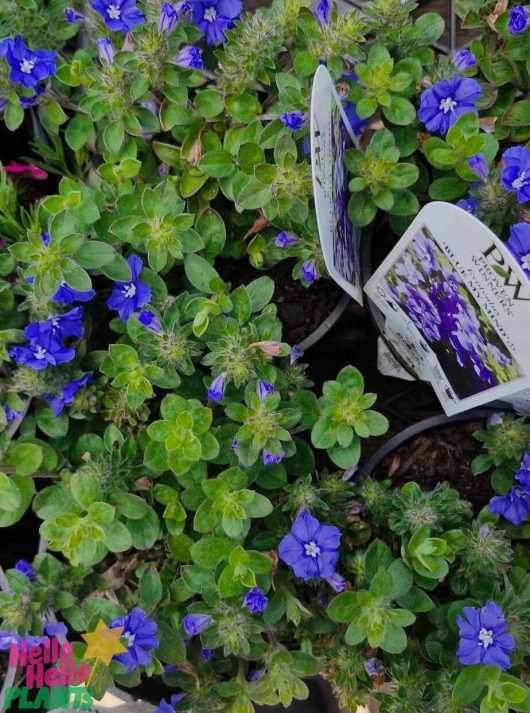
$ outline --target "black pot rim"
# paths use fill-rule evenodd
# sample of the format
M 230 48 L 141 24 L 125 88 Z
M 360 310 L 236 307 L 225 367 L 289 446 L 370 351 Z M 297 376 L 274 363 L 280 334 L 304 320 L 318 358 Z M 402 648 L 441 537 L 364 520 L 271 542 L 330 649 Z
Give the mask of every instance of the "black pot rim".
M 499 411 L 499 407 L 490 406 L 474 409 L 461 413 L 450 416 L 443 414 L 439 414 L 422 420 L 406 428 L 385 442 L 368 460 L 358 471 L 356 475 L 357 480 L 363 479 L 373 473 L 383 460 L 391 453 L 413 438 L 427 431 L 453 423 L 480 420 L 485 420 L 494 413 Z M 510 412 L 512 409 L 504 407 L 503 411 Z
M 338 321 L 350 303 L 351 297 L 346 293 L 342 293 L 337 303 L 331 312 L 324 319 L 318 327 L 301 341 L 298 346 L 303 352 L 313 346 L 325 336 L 329 331 Z

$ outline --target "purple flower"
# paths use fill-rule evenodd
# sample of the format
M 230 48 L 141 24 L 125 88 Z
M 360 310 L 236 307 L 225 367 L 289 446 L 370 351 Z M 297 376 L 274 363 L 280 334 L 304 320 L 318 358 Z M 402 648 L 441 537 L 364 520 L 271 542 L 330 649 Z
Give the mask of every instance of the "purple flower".
M 477 200 L 472 196 L 468 196 L 465 198 L 463 198 L 457 201 L 456 205 L 464 210 L 469 213 L 476 216 L 477 212 L 478 204 Z
M 213 380 L 207 390 L 207 398 L 213 401 L 219 402 L 223 399 L 226 386 L 226 374 L 221 374 Z
M 530 451 L 526 451 L 519 468 L 515 476 L 518 481 L 526 485 L 530 485 Z
M 430 275 L 431 273 L 439 270 L 440 268 L 436 254 L 434 242 L 422 236 L 413 241 L 412 247 L 414 255 L 415 255 L 424 271 Z
M 502 609 L 494 602 L 488 601 L 483 608 L 463 607 L 463 616 L 457 616 L 456 620 L 460 631 L 460 640 L 457 655 L 460 662 L 465 665 L 481 664 L 497 666 L 507 671 L 511 666 L 509 653 L 515 649 L 515 640 L 508 632 L 508 627 Z
M 134 26 L 145 23 L 145 17 L 141 11 L 136 7 L 136 0 L 92 0 L 91 5 L 93 9 L 101 15 L 108 29 L 114 32 L 121 32 L 126 35 Z
M 242 9 L 242 4 L 240 0 L 194 0 L 192 7 L 192 18 L 194 23 L 204 35 L 209 46 L 224 42 L 226 38 L 225 31 L 233 26 L 235 20 L 239 15 Z
M 264 676 L 266 672 L 266 668 L 262 668 L 260 669 L 254 668 L 247 673 L 247 680 L 251 682 L 258 682 Z
M 290 357 L 290 364 L 292 365 L 296 363 L 297 361 L 303 357 L 304 353 L 297 345 L 295 345 L 291 348 Z
M 248 609 L 251 614 L 264 612 L 268 604 L 268 598 L 259 588 L 255 587 L 250 590 L 246 595 L 243 601 L 243 606 Z
M 163 2 L 161 9 L 158 27 L 159 32 L 166 32 L 171 33 L 175 28 L 179 19 L 179 12 L 173 5 L 167 2 Z
M 517 193 L 517 198 L 519 203 L 524 203 L 530 200 L 530 149 L 523 146 L 517 146 L 506 150 L 502 155 L 503 165 L 501 176 L 501 181 L 504 188 L 509 191 Z
M 163 334 L 163 329 L 160 321 L 152 311 L 148 310 L 143 310 L 139 313 L 138 318 L 139 322 L 149 331 L 157 335 Z
M 137 255 L 131 255 L 127 261 L 130 267 L 131 275 L 130 281 L 126 282 L 116 282 L 111 294 L 106 303 L 109 308 L 117 311 L 121 320 L 125 323 L 133 313 L 136 310 L 148 303 L 151 298 L 151 290 L 149 286 L 138 279 L 143 267 L 143 262 Z
M 239 443 L 238 439 L 234 437 L 231 442 L 231 448 L 235 451 L 237 450 Z
M 92 374 L 87 374 L 80 378 L 70 381 L 66 386 L 61 389 L 61 393 L 58 397 L 50 393 L 42 395 L 42 399 L 51 406 L 53 414 L 57 417 L 59 417 L 63 411 L 66 405 L 71 404 L 74 400 L 75 396 L 80 389 L 92 380 Z
M 14 569 L 24 575 L 27 579 L 32 580 L 36 578 L 37 574 L 36 572 L 30 563 L 23 559 L 19 559 L 14 566 Z
M 103 62 L 113 63 L 115 52 L 112 42 L 109 38 L 104 37 L 97 40 L 98 55 L 100 60 Z
M 524 271 L 526 275 L 530 278 L 530 224 L 526 223 L 519 223 L 510 227 L 509 239 L 507 242 L 507 247 Z
M 305 510 L 299 514 L 292 527 L 290 533 L 283 538 L 278 547 L 278 555 L 286 564 L 292 567 L 295 575 L 305 580 L 315 577 L 329 578 L 335 574 L 335 567 L 338 561 L 338 552 L 341 536 L 339 529 L 333 526 L 322 525 Z
M 51 637 L 57 637 L 66 638 L 68 633 L 68 629 L 66 625 L 62 622 L 57 622 L 47 621 L 44 626 L 44 630 L 47 635 Z
M 262 456 L 263 464 L 268 467 L 280 463 L 285 455 L 282 450 L 279 454 L 275 454 L 265 449 L 263 449 Z
M 406 310 L 410 318 L 430 343 L 441 339 L 440 331 L 441 317 L 437 309 L 431 300 L 422 290 L 418 290 L 407 284 L 404 287 L 406 306 Z
M 151 651 L 159 647 L 159 642 L 155 635 L 157 631 L 157 625 L 154 620 L 150 619 L 142 609 L 135 607 L 129 614 L 115 618 L 108 627 L 112 628 L 123 627 L 123 632 L 121 636 L 121 640 L 128 650 L 126 653 L 115 655 L 113 659 L 124 666 L 128 673 L 134 670 L 137 666 L 146 665 L 151 662 Z
M 483 154 L 477 154 L 468 158 L 467 162 L 472 171 L 481 179 L 484 180 L 488 177 L 489 172 L 489 168 Z
M 11 423 L 17 419 L 20 415 L 20 412 L 16 411 L 12 409 L 8 406 L 5 406 L 4 409 L 5 416 L 7 423 Z
M 4 630 L 0 630 L 0 651 L 5 651 L 9 650 L 12 644 L 18 645 L 21 641 L 21 638 L 16 632 Z
M 303 263 L 300 268 L 300 273 L 303 279 L 306 280 L 310 284 L 312 284 L 320 278 L 316 265 L 313 259 L 310 259 Z
M 189 69 L 202 70 L 204 65 L 202 58 L 202 53 L 201 49 L 193 45 L 187 45 L 182 48 L 174 60 L 176 64 L 184 68 Z
M 476 103 L 483 94 L 479 84 L 473 79 L 465 78 L 456 74 L 449 80 L 442 80 L 434 84 L 432 88 L 425 90 L 421 95 L 418 116 L 430 132 L 438 132 L 444 136 L 460 116 L 468 112 L 477 113 Z
M 499 496 L 495 496 L 490 500 L 489 507 L 490 512 L 494 514 L 499 514 L 513 524 L 519 526 L 527 519 L 530 514 L 530 492 L 527 487 L 516 485 L 505 495 Z
M 200 652 L 200 658 L 204 661 L 208 662 L 209 661 L 213 658 L 214 654 L 214 650 L 209 648 L 202 648 Z
M 24 364 L 35 370 L 43 370 L 49 365 L 56 366 L 60 364 L 69 362 L 75 358 L 75 350 L 70 347 L 63 347 L 51 334 L 45 345 L 39 343 L 31 342 L 25 346 L 12 348 L 9 352 L 10 357 L 18 364 Z
M 257 392 L 259 399 L 263 402 L 272 392 L 276 391 L 276 387 L 270 383 L 260 379 L 257 383 Z
M 44 87 L 40 86 L 34 86 L 34 95 L 30 97 L 23 96 L 19 97 L 19 102 L 22 108 L 25 109 L 31 108 L 37 104 L 40 96 L 44 93 Z
M 14 40 L 9 42 L 6 46 L 6 52 L 5 56 L 8 64 L 11 70 L 9 76 L 10 82 L 19 83 L 28 88 L 36 87 L 37 83 L 46 79 L 54 74 L 56 70 L 56 65 L 57 55 L 54 51 L 40 50 L 33 51 L 29 49 L 21 36 L 17 36 Z
M 346 115 L 354 136 L 360 136 L 363 128 L 369 124 L 369 120 L 360 118 L 357 113 L 356 106 L 353 102 L 347 101 L 344 105 L 344 111 Z
M 58 339 L 70 337 L 80 338 L 84 332 L 84 327 L 82 321 L 84 311 L 83 307 L 79 306 L 73 308 L 68 312 L 62 315 L 52 316 L 46 320 L 32 323 L 25 328 L 24 334 L 27 338 L 36 342 L 44 344 L 51 337 Z
M 462 49 L 456 52 L 453 58 L 453 64 L 457 70 L 461 71 L 465 71 L 472 68 L 477 66 L 477 61 L 475 55 L 468 49 Z
M 290 129 L 294 131 L 300 129 L 304 127 L 306 123 L 306 116 L 305 112 L 299 111 L 295 111 L 291 112 L 286 112 L 282 113 L 279 117 L 282 123 L 285 127 Z
M 67 305 L 71 304 L 76 301 L 81 302 L 86 302 L 92 299 L 95 295 L 95 291 L 91 289 L 87 291 L 82 291 L 76 290 L 68 285 L 66 282 L 62 282 L 59 288 L 53 297 L 53 301 Z
M 326 577 L 326 581 L 335 592 L 340 593 L 346 590 L 346 580 L 342 576 L 335 572 L 332 576 Z
M 178 703 L 185 697 L 186 693 L 181 693 L 177 694 L 173 694 L 171 697 L 169 703 L 166 699 L 162 699 L 159 704 L 155 709 L 153 713 L 174 713 L 175 708 Z
M 317 5 L 313 14 L 320 24 L 323 25 L 329 24 L 331 17 L 331 11 L 332 9 L 330 0 L 319 0 Z
M 214 624 L 213 620 L 211 616 L 204 614 L 189 614 L 184 617 L 182 623 L 184 632 L 191 637 L 198 635 Z
M 508 32 L 513 35 L 521 34 L 526 31 L 530 24 L 530 11 L 524 6 L 519 5 L 511 8 L 509 20 L 507 27 Z
M 298 237 L 293 234 L 286 231 L 282 231 L 275 237 L 275 246 L 283 248 L 289 248 L 294 246 L 298 244 Z
M 74 9 L 69 7 L 64 10 L 64 16 L 66 20 L 69 24 L 79 24 L 85 22 L 85 16 L 78 12 Z
M 375 658 L 371 658 L 365 661 L 364 666 L 366 672 L 368 676 L 373 677 L 377 676 L 383 671 L 383 667 L 379 660 Z

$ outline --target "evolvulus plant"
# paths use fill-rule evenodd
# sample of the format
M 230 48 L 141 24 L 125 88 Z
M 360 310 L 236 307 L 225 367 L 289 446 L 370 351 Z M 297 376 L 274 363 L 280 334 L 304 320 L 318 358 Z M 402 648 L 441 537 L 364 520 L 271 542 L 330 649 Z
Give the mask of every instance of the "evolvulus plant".
M 309 694 L 304 678 L 319 672 L 329 680 L 341 705 L 351 708 L 377 697 L 382 713 L 499 713 L 529 710 L 530 586 L 526 543 L 530 513 L 529 427 L 525 420 L 501 415 L 477 436 L 486 448 L 473 464 L 478 477 L 490 469 L 495 496 L 478 514 L 446 484 L 424 493 L 417 485 L 353 478 L 365 438 L 383 435 L 388 427 L 358 369 L 347 365 L 315 392 L 299 347 L 284 342 L 268 268 L 289 258 L 294 278 L 307 287 L 327 274 L 317 238 L 308 150 L 310 88 L 316 67 L 326 62 L 362 148 L 347 151 L 351 217 L 357 226 L 368 225 L 383 211 L 399 236 L 427 198 L 456 201 L 495 228 L 530 275 L 530 230 L 526 221 L 530 190 L 529 107 L 530 9 L 508 2 L 464 0 L 458 5 L 466 24 L 485 33 L 453 58 L 438 56 L 432 48 L 444 29 L 437 14 L 412 19 L 413 1 L 373 0 L 343 15 L 326 0 L 275 0 L 271 8 L 243 15 L 240 0 L 94 0 L 87 2 L 20 0 L 0 8 L 0 108 L 8 130 L 32 120 L 34 163 L 14 161 L 0 173 L 0 399 L 0 526 L 8 529 L 32 509 L 40 521 L 40 553 L 0 574 L 0 651 L 44 643 L 54 636 L 71 642 L 76 663 L 89 662 L 88 693 L 100 698 L 112 683 L 129 688 L 149 676 L 174 689 L 157 711 L 252 713 L 255 704 L 286 705 Z M 112 660 L 84 658 L 90 638 L 101 625 L 122 642 Z M 263 276 L 237 286 L 223 277 L 224 262 L 245 257 Z M 56 193 L 34 198 L 38 184 Z

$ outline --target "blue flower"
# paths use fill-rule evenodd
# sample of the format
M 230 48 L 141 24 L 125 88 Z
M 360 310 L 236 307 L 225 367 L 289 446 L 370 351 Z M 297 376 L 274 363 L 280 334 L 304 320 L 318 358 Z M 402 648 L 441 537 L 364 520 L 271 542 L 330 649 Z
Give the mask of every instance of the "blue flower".
M 213 658 L 214 654 L 214 649 L 206 648 L 202 648 L 200 652 L 200 658 L 204 661 L 209 661 Z
M 69 7 L 64 10 L 64 16 L 66 20 L 69 24 L 79 24 L 85 22 L 85 16 L 78 12 L 74 9 Z
M 43 370 L 49 365 L 56 366 L 60 364 L 69 362 L 75 358 L 75 350 L 70 347 L 63 347 L 56 339 L 52 337 L 50 332 L 50 336 L 45 345 L 31 341 L 28 345 L 20 347 L 15 347 L 8 351 L 10 356 L 17 364 L 24 364 L 35 370 Z
M 237 450 L 239 443 L 238 439 L 234 437 L 231 442 L 231 448 L 235 451 Z
M 475 55 L 468 49 L 462 49 L 456 52 L 453 58 L 453 64 L 457 70 L 461 71 L 465 71 L 472 68 L 477 66 L 477 61 Z
M 127 34 L 134 26 L 145 23 L 145 17 L 141 11 L 136 7 L 136 0 L 92 0 L 91 4 L 92 8 L 102 16 L 108 29 L 114 32 L 121 32 Z
M 73 308 L 68 312 L 62 315 L 52 316 L 46 320 L 32 323 L 27 326 L 24 331 L 24 335 L 29 339 L 39 343 L 46 343 L 50 336 L 58 340 L 62 338 L 73 337 L 78 338 L 82 336 L 84 332 L 84 328 L 82 320 L 84 309 L 81 305 Z
M 421 95 L 418 116 L 430 132 L 437 132 L 444 135 L 460 116 L 468 112 L 477 113 L 476 103 L 483 94 L 479 84 L 473 79 L 456 74 L 449 80 L 442 80 L 434 84 L 432 88 L 425 90 Z
M 166 699 L 162 699 L 159 704 L 155 709 L 153 713 L 174 713 L 175 708 L 178 703 L 185 697 L 186 693 L 181 693 L 177 694 L 173 694 L 171 697 L 169 703 Z
M 476 216 L 477 212 L 478 204 L 477 200 L 472 196 L 468 196 L 465 198 L 463 198 L 457 201 L 456 205 L 471 214 Z
M 207 398 L 213 401 L 219 402 L 223 399 L 226 386 L 226 374 L 221 374 L 213 380 L 207 390 Z
M 167 2 L 164 2 L 161 8 L 158 29 L 159 32 L 166 32 L 171 33 L 175 28 L 179 19 L 179 14 L 176 8 L 171 4 Z
M 205 37 L 209 46 L 221 43 L 226 39 L 225 31 L 233 26 L 235 20 L 239 15 L 242 9 L 242 2 L 239 0 L 194 0 L 192 7 L 192 18 L 194 23 L 201 31 Z
M 116 655 L 112 658 L 124 666 L 129 673 L 137 667 L 151 663 L 151 651 L 159 646 L 159 642 L 155 635 L 157 631 L 157 626 L 154 620 L 150 619 L 142 609 L 135 607 L 129 614 L 115 618 L 108 627 L 112 628 L 123 627 L 123 632 L 120 637 L 128 652 Z
M 5 55 L 7 62 L 11 69 L 9 76 L 10 81 L 21 84 L 27 88 L 31 88 L 54 74 L 56 70 L 56 65 L 57 55 L 54 51 L 40 50 L 33 51 L 29 49 L 21 36 L 17 36 L 14 41 L 10 41 L 7 46 Z
M 513 524 L 519 526 L 527 519 L 530 514 L 530 492 L 528 488 L 523 486 L 516 485 L 505 495 L 499 496 L 495 496 L 490 500 L 489 507 L 490 512 L 494 514 L 499 514 Z
M 291 348 L 290 357 L 290 364 L 292 365 L 296 363 L 299 359 L 303 357 L 304 353 L 297 345 L 295 345 Z
M 524 456 L 519 468 L 515 476 L 516 479 L 530 490 L 530 451 L 527 451 Z
M 266 668 L 262 668 L 260 669 L 254 668 L 247 673 L 247 680 L 250 682 L 257 682 L 262 679 L 266 672 Z
M 326 578 L 327 582 L 335 592 L 340 593 L 346 590 L 346 580 L 342 576 L 335 572 L 332 576 Z
M 59 418 L 66 405 L 71 404 L 74 400 L 75 396 L 80 389 L 92 380 L 92 374 L 87 374 L 80 378 L 70 381 L 66 386 L 62 388 L 60 396 L 56 396 L 50 393 L 42 395 L 42 399 L 47 402 L 50 406 L 54 415 Z
M 31 108 L 37 104 L 40 96 L 44 93 L 44 87 L 40 86 L 34 86 L 34 92 L 33 96 L 28 97 L 22 96 L 19 97 L 19 102 L 22 108 L 25 109 Z
M 44 630 L 47 635 L 51 637 L 57 637 L 66 638 L 68 633 L 68 629 L 66 625 L 62 622 L 57 622 L 47 621 L 44 626 Z
M 275 246 L 283 248 L 289 248 L 294 246 L 298 244 L 298 237 L 295 235 L 286 231 L 282 231 L 275 237 Z
M 530 279 L 530 224 L 526 223 L 519 223 L 511 226 L 509 238 L 506 244 L 508 249 L 516 259 L 526 274 Z
M 109 38 L 104 37 L 97 40 L 98 55 L 100 60 L 103 62 L 113 63 L 115 52 L 112 42 Z
M 7 423 L 11 423 L 17 419 L 20 415 L 20 412 L 16 411 L 12 409 L 8 406 L 5 406 L 4 409 L 5 416 Z
M 36 571 L 34 569 L 30 563 L 23 559 L 19 559 L 14 566 L 14 569 L 24 575 L 27 579 L 31 580 L 36 579 L 37 575 Z
M 47 232 L 42 232 L 41 235 L 41 240 L 43 244 L 46 248 L 48 247 L 51 241 L 51 237 L 49 233 Z
M 263 464 L 268 467 L 280 463 L 285 455 L 282 450 L 279 454 L 275 454 L 265 449 L 263 449 L 262 456 Z
M 502 669 L 507 670 L 511 668 L 510 653 L 515 647 L 514 638 L 508 632 L 508 628 L 505 617 L 500 607 L 494 602 L 488 601 L 483 608 L 463 607 L 463 616 L 457 616 L 456 620 L 459 628 L 460 638 L 457 656 L 460 662 L 465 665 L 483 664 L 493 666 L 498 666 Z
M 257 383 L 257 393 L 260 401 L 264 401 L 270 394 L 276 391 L 276 387 L 272 384 L 261 379 L 259 379 Z
M 489 172 L 489 168 L 487 164 L 486 160 L 483 154 L 477 154 L 468 158 L 467 162 L 472 171 L 480 178 L 484 181 L 488 176 Z
M 293 568 L 294 574 L 304 580 L 316 577 L 327 578 L 335 575 L 335 567 L 338 561 L 338 549 L 340 544 L 341 534 L 338 527 L 323 525 L 305 510 L 299 514 L 292 527 L 290 533 L 283 538 L 278 547 L 278 554 L 281 560 Z
M 369 120 L 360 118 L 357 113 L 356 106 L 353 102 L 347 101 L 344 105 L 344 110 L 353 133 L 356 136 L 360 136 L 363 128 L 369 124 Z
M 106 303 L 109 308 L 117 311 L 121 320 L 125 323 L 133 313 L 136 310 L 148 303 L 151 298 L 151 289 L 147 284 L 140 281 L 139 277 L 143 267 L 143 262 L 137 255 L 131 255 L 127 261 L 130 267 L 131 275 L 130 281 L 124 282 L 116 282 L 111 294 Z
M 199 70 L 203 69 L 204 64 L 203 63 L 201 49 L 193 45 L 188 45 L 183 47 L 175 58 L 175 63 L 183 68 Z
M 331 12 L 332 8 L 330 0 L 319 0 L 317 5 L 313 14 L 320 24 L 323 25 L 329 24 L 331 17 Z
M 519 203 L 524 203 L 530 200 L 530 149 L 523 146 L 517 146 L 506 150 L 502 155 L 503 167 L 501 174 L 501 181 L 504 188 L 509 191 L 517 193 L 517 198 Z
M 191 637 L 198 635 L 213 625 L 213 620 L 211 616 L 204 614 L 189 614 L 184 617 L 182 623 L 184 632 Z
M 364 666 L 366 672 L 368 676 L 373 677 L 377 676 L 383 671 L 383 667 L 379 660 L 375 658 L 371 658 L 365 661 Z
M 18 646 L 21 641 L 21 637 L 16 632 L 5 630 L 0 630 L 0 651 L 8 651 L 13 643 Z
M 530 12 L 527 7 L 519 5 L 511 8 L 510 11 L 510 15 L 507 27 L 508 32 L 513 35 L 521 34 L 527 30 L 530 25 Z
M 307 281 L 310 284 L 312 284 L 320 278 L 320 276 L 316 267 L 314 260 L 310 259 L 302 264 L 300 268 L 300 272 L 303 279 Z
M 306 116 L 305 112 L 299 111 L 294 111 L 292 112 L 286 112 L 282 113 L 279 117 L 283 125 L 288 128 L 294 131 L 300 129 L 304 127 L 306 123 Z
M 243 601 L 243 606 L 251 613 L 261 613 L 268 607 L 268 598 L 259 588 L 255 587 L 250 590 L 246 595 Z
M 148 310 L 143 310 L 139 313 L 138 318 L 139 322 L 149 331 L 157 335 L 163 334 L 163 329 L 160 321 L 152 311 Z
M 76 301 L 81 302 L 86 302 L 91 300 L 95 295 L 95 291 L 91 289 L 87 291 L 80 291 L 73 288 L 63 281 L 55 294 L 52 298 L 54 302 L 61 303 L 67 305 L 71 304 Z

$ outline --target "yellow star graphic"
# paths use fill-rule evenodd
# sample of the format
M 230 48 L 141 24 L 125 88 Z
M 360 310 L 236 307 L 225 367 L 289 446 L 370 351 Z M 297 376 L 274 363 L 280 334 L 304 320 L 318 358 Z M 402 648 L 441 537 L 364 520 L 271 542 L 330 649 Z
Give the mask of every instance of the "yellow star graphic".
M 87 642 L 88 646 L 83 657 L 85 659 L 92 659 L 101 660 L 105 665 L 109 665 L 111 660 L 114 655 L 126 652 L 127 648 L 120 642 L 120 637 L 123 631 L 123 627 L 110 628 L 100 619 L 94 631 L 82 635 L 82 638 Z

